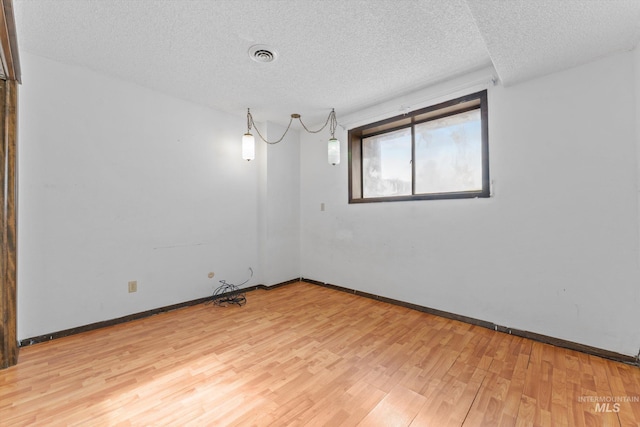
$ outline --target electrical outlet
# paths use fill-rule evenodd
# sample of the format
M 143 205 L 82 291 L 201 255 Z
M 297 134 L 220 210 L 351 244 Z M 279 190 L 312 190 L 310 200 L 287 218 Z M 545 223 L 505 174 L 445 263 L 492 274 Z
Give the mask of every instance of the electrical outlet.
M 137 292 L 137 281 L 129 281 L 128 284 L 128 292 L 130 293 Z

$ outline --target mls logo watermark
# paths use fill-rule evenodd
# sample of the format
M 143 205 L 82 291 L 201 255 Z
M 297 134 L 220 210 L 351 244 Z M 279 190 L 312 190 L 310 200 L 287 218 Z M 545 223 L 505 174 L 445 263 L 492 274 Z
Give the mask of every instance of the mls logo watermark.
M 578 396 L 577 401 L 585 403 L 595 403 L 594 413 L 619 413 L 621 409 L 621 403 L 640 403 L 640 396 Z
M 620 412 L 620 403 L 612 403 L 614 404 L 606 403 L 596 403 L 595 410 L 595 412 L 605 413 L 609 413 L 611 412 L 616 413 Z

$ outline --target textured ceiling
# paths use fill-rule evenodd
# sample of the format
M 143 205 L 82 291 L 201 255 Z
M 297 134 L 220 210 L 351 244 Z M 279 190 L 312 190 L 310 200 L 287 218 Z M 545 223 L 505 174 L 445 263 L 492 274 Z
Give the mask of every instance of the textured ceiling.
M 289 113 L 300 113 L 308 123 L 320 123 L 333 106 L 339 116 L 492 64 L 504 84 L 511 84 L 593 60 L 612 52 L 633 49 L 640 38 L 640 0 L 331 0 L 14 0 L 19 47 L 27 52 L 87 68 L 240 116 L 250 106 L 256 120 L 288 121 Z M 267 44 L 279 51 L 278 61 L 268 64 L 253 62 L 246 53 L 253 44 Z
M 483 37 L 495 68 L 503 83 L 512 84 L 552 72 L 582 64 L 610 53 L 633 49 L 640 39 L 640 0 L 468 0 L 468 4 L 479 30 Z

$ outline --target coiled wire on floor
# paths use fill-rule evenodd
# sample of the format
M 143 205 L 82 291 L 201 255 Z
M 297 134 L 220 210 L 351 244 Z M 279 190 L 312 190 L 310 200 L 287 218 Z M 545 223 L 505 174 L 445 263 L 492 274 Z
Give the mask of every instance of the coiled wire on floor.
M 211 299 L 206 301 L 205 304 L 212 303 L 217 306 L 226 306 L 230 304 L 236 304 L 239 306 L 246 304 L 246 293 L 241 287 L 249 281 L 253 276 L 253 270 L 249 268 L 251 274 L 249 278 L 242 283 L 238 285 L 227 283 L 226 280 L 220 280 L 221 285 L 213 292 Z

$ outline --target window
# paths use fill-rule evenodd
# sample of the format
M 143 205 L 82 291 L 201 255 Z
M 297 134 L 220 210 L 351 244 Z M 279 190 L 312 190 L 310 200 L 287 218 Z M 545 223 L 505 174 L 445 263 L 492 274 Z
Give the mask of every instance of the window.
M 488 132 L 487 115 L 487 91 L 482 91 L 404 115 L 349 130 L 349 203 L 432 199 L 489 197 Z

